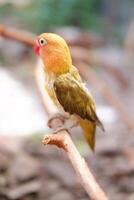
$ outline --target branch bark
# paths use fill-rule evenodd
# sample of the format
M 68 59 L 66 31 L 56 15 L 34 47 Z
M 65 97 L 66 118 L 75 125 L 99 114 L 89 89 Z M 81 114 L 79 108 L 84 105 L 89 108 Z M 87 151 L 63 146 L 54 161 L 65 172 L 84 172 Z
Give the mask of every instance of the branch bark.
M 45 135 L 43 139 L 43 144 L 45 145 L 49 144 L 51 145 L 55 145 L 58 147 L 63 149 L 66 153 L 77 175 L 80 179 L 80 182 L 83 187 L 89 196 L 91 200 L 108 200 L 107 196 L 105 194 L 96 181 L 85 161 L 81 156 L 77 150 L 72 140 L 68 131 L 61 131 L 56 134 L 53 134 Z M 57 112 L 57 110 L 54 105 L 49 102 L 51 102 L 50 98 L 47 93 L 43 88 L 44 80 L 44 76 L 42 72 L 42 67 L 40 63 L 38 63 L 38 65 L 35 71 L 35 78 L 43 103 L 48 115 L 52 115 L 53 113 Z M 54 130 L 58 127 L 63 125 L 63 121 L 59 118 L 54 118 L 56 119 L 51 120 L 51 126 Z
M 19 30 L 14 29 L 16 28 L 9 28 L 3 25 L 0 25 L 0 35 L 4 37 L 7 37 L 12 39 L 17 40 L 31 46 L 31 45 L 33 46 L 35 41 L 35 37 L 37 37 L 33 34 L 25 31 Z
M 44 73 L 42 64 L 41 60 L 38 60 L 37 65 L 37 66 L 34 71 L 34 76 L 37 87 L 42 103 L 43 107 L 45 110 L 48 116 L 52 116 L 51 115 L 58 112 L 57 108 L 54 105 L 45 89 L 44 82 Z
M 35 41 L 36 38 L 35 35 L 29 32 L 20 30 L 16 30 L 15 28 L 8 27 L 4 25 L 0 25 L 0 35 L 1 35 L 5 37 L 11 38 L 25 43 L 29 45 L 33 45 Z M 80 34 L 70 38 L 65 38 L 67 42 L 70 46 L 81 46 L 86 48 L 93 47 L 99 45 L 103 42 L 101 38 L 102 37 L 98 37 L 95 35 L 87 33 Z
M 66 153 L 76 172 L 80 179 L 80 181 L 82 185 L 85 189 L 91 200 L 106 200 L 108 199 L 100 187 L 97 183 L 87 165 L 85 161 L 80 155 L 71 139 L 69 135 L 66 131 L 62 131 L 56 134 L 45 135 L 43 139 L 43 144 L 46 145 L 46 144 L 55 145 L 64 150 L 65 150 Z

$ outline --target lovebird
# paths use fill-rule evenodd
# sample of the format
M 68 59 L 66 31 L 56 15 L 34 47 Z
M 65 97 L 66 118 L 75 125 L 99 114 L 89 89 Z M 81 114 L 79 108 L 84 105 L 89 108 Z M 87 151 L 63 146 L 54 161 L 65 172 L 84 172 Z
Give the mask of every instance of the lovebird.
M 93 151 L 95 147 L 95 138 L 96 126 L 99 126 L 104 132 L 104 128 L 96 113 L 96 109 L 95 102 L 91 94 L 85 85 L 81 78 L 77 68 L 73 66 L 69 48 L 65 40 L 60 36 L 56 34 L 52 33 L 44 33 L 36 37 L 37 38 L 35 42 L 34 49 L 35 53 L 39 55 L 43 61 L 45 76 L 46 74 L 46 83 L 45 87 L 47 91 L 54 103 L 58 108 L 60 110 L 62 110 L 75 120 L 81 127 L 83 131 L 86 140 Z

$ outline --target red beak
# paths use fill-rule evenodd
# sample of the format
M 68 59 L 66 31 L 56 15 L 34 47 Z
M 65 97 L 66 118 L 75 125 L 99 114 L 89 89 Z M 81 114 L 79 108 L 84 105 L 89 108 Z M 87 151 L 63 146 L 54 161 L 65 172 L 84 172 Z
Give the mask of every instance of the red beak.
M 39 44 L 35 43 L 34 47 L 34 51 L 36 55 L 39 55 L 39 48 L 40 48 Z

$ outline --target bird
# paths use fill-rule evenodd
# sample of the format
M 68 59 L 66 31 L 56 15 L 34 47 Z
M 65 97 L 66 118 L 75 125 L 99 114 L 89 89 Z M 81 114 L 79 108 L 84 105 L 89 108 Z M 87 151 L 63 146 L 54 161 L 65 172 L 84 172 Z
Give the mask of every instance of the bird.
M 75 120 L 81 127 L 86 140 L 92 151 L 94 151 L 95 147 L 95 134 L 97 126 L 101 128 L 104 132 L 104 127 L 102 123 L 96 113 L 96 106 L 93 97 L 90 92 L 87 88 L 80 75 L 78 70 L 72 63 L 70 51 L 68 45 L 64 39 L 60 36 L 54 33 L 41 33 L 36 39 L 34 46 L 34 50 L 35 54 L 39 55 L 43 63 L 43 67 L 46 78 L 45 87 L 49 95 L 54 103 L 58 108 L 60 112 L 63 111 Z

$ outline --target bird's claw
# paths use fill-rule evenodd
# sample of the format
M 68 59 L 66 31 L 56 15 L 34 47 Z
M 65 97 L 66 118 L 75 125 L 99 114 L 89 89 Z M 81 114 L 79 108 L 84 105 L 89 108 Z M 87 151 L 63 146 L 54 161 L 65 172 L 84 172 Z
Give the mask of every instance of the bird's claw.
M 69 134 L 68 128 L 67 128 L 63 126 L 59 127 L 58 128 L 54 130 L 53 134 L 57 134 L 59 132 L 63 131 L 67 131 Z
M 56 113 L 51 116 L 50 117 L 47 123 L 47 126 L 50 128 L 52 128 L 51 124 L 52 120 L 56 119 L 60 119 L 64 125 L 65 121 L 66 119 L 67 121 L 67 117 L 63 115 L 60 113 Z

